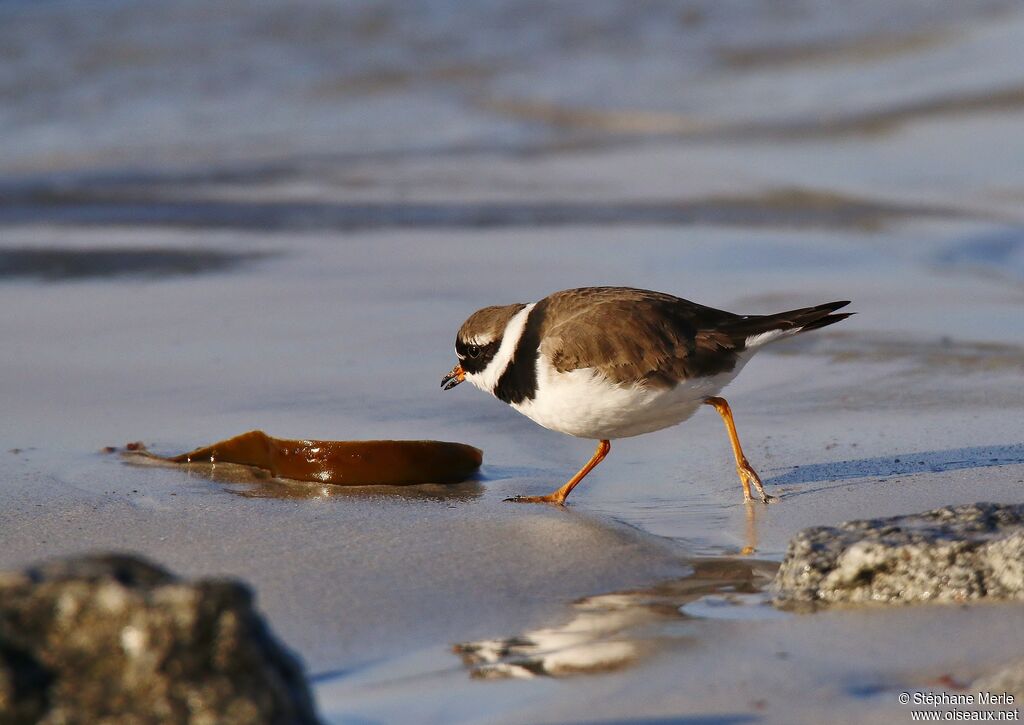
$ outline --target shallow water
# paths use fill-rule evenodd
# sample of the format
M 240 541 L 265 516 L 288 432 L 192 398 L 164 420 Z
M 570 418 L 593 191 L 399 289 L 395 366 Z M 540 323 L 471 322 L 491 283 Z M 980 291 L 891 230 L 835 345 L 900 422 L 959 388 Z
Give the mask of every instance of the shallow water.
M 285 14 L 273 3 L 100 3 L 87 12 L 68 2 L 0 4 L 0 302 L 0 564 L 9 568 L 52 555 L 109 548 L 140 551 L 185 575 L 234 575 L 251 582 L 273 629 L 305 659 L 329 722 L 567 722 L 689 715 L 738 722 L 888 722 L 903 716 L 891 688 L 924 686 L 950 671 L 969 679 L 1015 654 L 1001 632 L 1021 614 L 1012 606 L 791 616 L 765 627 L 759 589 L 799 528 L 980 500 L 1019 501 L 1024 490 L 1024 269 L 1024 147 L 1021 142 L 1024 17 L 1008 3 L 860 3 L 847 9 L 816 1 L 791 5 L 582 3 L 450 5 L 336 4 L 305 0 Z M 847 298 L 858 314 L 839 326 L 765 350 L 727 391 L 749 457 L 780 504 L 745 507 L 720 419 L 704 410 L 681 427 L 615 443 L 610 457 L 573 493 L 568 509 L 503 504 L 506 495 L 547 493 L 589 456 L 593 444 L 546 431 L 467 385 L 444 394 L 436 384 L 453 363 L 453 333 L 468 313 L 485 304 L 534 300 L 554 290 L 587 284 L 633 284 L 752 314 Z M 485 450 L 481 475 L 462 486 L 343 490 L 267 480 L 240 482 L 230 468 L 191 472 L 129 465 L 99 450 L 140 438 L 160 453 L 176 453 L 255 428 L 281 437 L 455 439 Z M 532 678 L 476 679 L 451 647 L 471 645 Z M 536 662 L 610 661 L 626 652 L 614 671 L 567 676 Z M 730 576 L 745 568 L 763 573 L 742 593 Z M 698 566 L 727 573 L 697 586 Z

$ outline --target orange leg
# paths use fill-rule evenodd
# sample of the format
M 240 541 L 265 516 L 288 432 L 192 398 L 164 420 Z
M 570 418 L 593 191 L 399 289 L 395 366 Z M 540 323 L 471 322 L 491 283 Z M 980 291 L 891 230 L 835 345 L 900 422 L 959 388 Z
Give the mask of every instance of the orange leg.
M 542 496 L 516 496 L 504 500 L 523 503 L 551 503 L 562 505 L 569 494 L 578 483 L 595 467 L 604 459 L 610 450 L 610 440 L 601 440 L 589 461 L 563 486 L 550 494 Z
M 718 397 L 709 397 L 704 402 L 716 409 L 725 424 L 733 450 L 738 474 L 744 491 L 744 500 L 749 502 L 752 498 L 750 485 L 753 484 L 761 498 L 762 503 L 768 503 L 776 498 L 767 494 L 757 473 L 750 465 L 743 452 L 735 426 L 730 406 L 724 398 Z

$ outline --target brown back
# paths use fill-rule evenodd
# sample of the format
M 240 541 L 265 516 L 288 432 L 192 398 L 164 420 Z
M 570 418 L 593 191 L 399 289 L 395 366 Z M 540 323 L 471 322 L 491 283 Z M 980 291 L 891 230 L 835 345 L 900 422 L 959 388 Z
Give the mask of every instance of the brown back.
M 547 308 L 541 334 L 541 351 L 557 370 L 564 372 L 582 368 L 595 368 L 611 381 L 618 383 L 641 383 L 668 388 L 683 379 L 733 370 L 745 338 L 735 339 L 724 329 L 743 318 L 731 313 L 704 306 L 667 294 L 631 288 L 596 287 L 558 292 L 546 298 Z
M 796 332 L 819 328 L 847 318 L 849 313 L 831 314 L 849 302 L 836 302 L 769 315 L 744 316 L 701 305 L 664 293 L 624 287 L 591 287 L 554 293 L 540 302 L 535 310 L 544 316 L 540 324 L 540 350 L 561 373 L 582 368 L 594 368 L 611 381 L 618 383 L 641 383 L 656 387 L 671 387 L 682 380 L 732 371 L 745 348 L 748 337 L 773 330 L 792 330 Z

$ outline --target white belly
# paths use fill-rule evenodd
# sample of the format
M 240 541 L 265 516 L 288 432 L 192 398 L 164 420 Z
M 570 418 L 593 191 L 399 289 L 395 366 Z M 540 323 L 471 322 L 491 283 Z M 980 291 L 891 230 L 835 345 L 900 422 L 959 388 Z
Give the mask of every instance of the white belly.
M 701 378 L 683 382 L 671 389 L 650 389 L 613 384 L 592 369 L 583 369 L 562 373 L 555 370 L 541 357 L 538 366 L 538 385 L 535 397 L 511 406 L 544 427 L 582 438 L 597 439 L 614 439 L 635 436 L 679 424 L 693 415 L 707 397 L 716 395 L 736 376 L 744 361 L 740 361 L 732 371 L 708 378 Z

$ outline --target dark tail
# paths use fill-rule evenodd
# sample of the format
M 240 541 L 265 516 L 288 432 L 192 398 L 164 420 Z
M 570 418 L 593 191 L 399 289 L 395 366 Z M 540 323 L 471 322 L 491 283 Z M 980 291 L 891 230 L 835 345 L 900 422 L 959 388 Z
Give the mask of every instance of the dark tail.
M 730 332 L 736 337 L 745 340 L 752 336 L 777 331 L 795 334 L 824 327 L 833 324 L 849 317 L 854 313 L 832 313 L 848 305 L 850 301 L 836 301 L 811 307 L 798 309 L 775 314 L 759 316 L 749 316 L 738 319 L 730 328 Z

